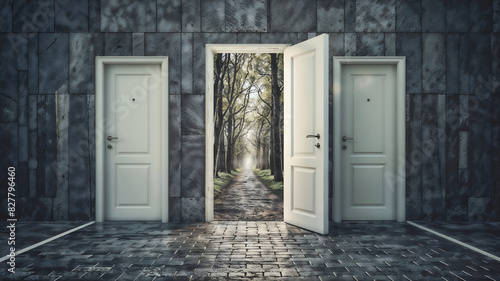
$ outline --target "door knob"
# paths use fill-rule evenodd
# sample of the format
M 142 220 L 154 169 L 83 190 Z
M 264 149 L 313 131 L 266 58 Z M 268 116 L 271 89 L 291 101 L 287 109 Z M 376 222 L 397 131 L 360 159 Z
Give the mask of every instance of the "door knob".
M 118 137 L 116 137 L 108 136 L 107 139 L 109 141 L 116 139 L 118 139 Z
M 343 142 L 352 141 L 354 141 L 354 138 L 350 137 L 343 136 L 342 139 Z
M 318 143 L 314 145 L 319 149 L 320 148 L 320 144 Z
M 320 134 L 315 134 L 317 135 L 307 135 L 306 138 L 315 138 L 320 139 Z

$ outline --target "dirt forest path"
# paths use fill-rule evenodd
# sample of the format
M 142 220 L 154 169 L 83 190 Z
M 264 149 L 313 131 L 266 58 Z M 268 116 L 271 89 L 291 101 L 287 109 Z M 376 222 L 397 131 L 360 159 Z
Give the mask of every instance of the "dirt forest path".
M 234 179 L 233 183 L 222 191 L 222 196 L 214 201 L 214 212 L 215 220 L 283 220 L 283 202 L 278 196 L 274 194 L 260 182 L 251 169 L 245 169 Z

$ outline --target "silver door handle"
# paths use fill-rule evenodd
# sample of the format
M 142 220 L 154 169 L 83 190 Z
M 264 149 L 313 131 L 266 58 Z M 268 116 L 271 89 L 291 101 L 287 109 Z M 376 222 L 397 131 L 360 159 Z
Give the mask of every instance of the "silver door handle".
M 109 141 L 116 139 L 118 139 L 118 137 L 116 137 L 108 136 L 107 139 Z
M 343 142 L 352 141 L 354 141 L 354 138 L 350 137 L 343 136 L 342 139 Z
M 320 139 L 320 134 L 315 134 L 317 135 L 307 135 L 306 138 L 315 138 Z

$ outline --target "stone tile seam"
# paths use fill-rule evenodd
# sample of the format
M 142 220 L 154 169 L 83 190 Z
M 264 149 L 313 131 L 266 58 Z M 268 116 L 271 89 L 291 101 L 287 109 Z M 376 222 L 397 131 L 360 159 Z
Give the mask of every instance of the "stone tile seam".
M 458 240 L 425 227 L 418 224 L 410 221 L 405 222 L 413 226 L 421 229 L 437 236 L 445 239 L 452 242 L 464 247 L 488 257 L 499 262 L 500 262 L 500 257 L 494 255 L 485 251 L 468 244 L 460 241 Z
M 91 225 L 95 223 L 95 221 L 92 221 L 82 225 L 74 228 L 67 231 L 54 236 L 50 238 L 46 239 L 31 246 L 22 249 L 15 252 L 16 256 L 29 251 L 33 249 L 38 247 L 55 240 L 67 235 L 71 233 L 79 230 Z M 0 262 L 6 261 L 11 257 L 7 255 L 1 258 L 0 257 Z

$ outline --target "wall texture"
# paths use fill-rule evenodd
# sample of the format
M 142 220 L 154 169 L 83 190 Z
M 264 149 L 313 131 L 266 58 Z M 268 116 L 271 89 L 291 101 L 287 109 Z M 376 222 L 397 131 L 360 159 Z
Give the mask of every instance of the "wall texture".
M 170 221 L 200 221 L 204 219 L 204 87 L 204 46 L 208 43 L 280 43 L 295 44 L 321 33 L 330 33 L 330 56 L 407 56 L 407 219 L 414 220 L 479 221 L 500 219 L 500 0 L 316 0 L 212 0 L 208 1 L 154 0 L 1 0 L 0 8 L 0 168 L 2 218 L 6 215 L 6 178 L 8 165 L 17 168 L 17 207 L 20 218 L 26 220 L 91 220 L 95 218 L 94 146 L 95 100 L 94 56 L 167 55 L 170 59 Z

